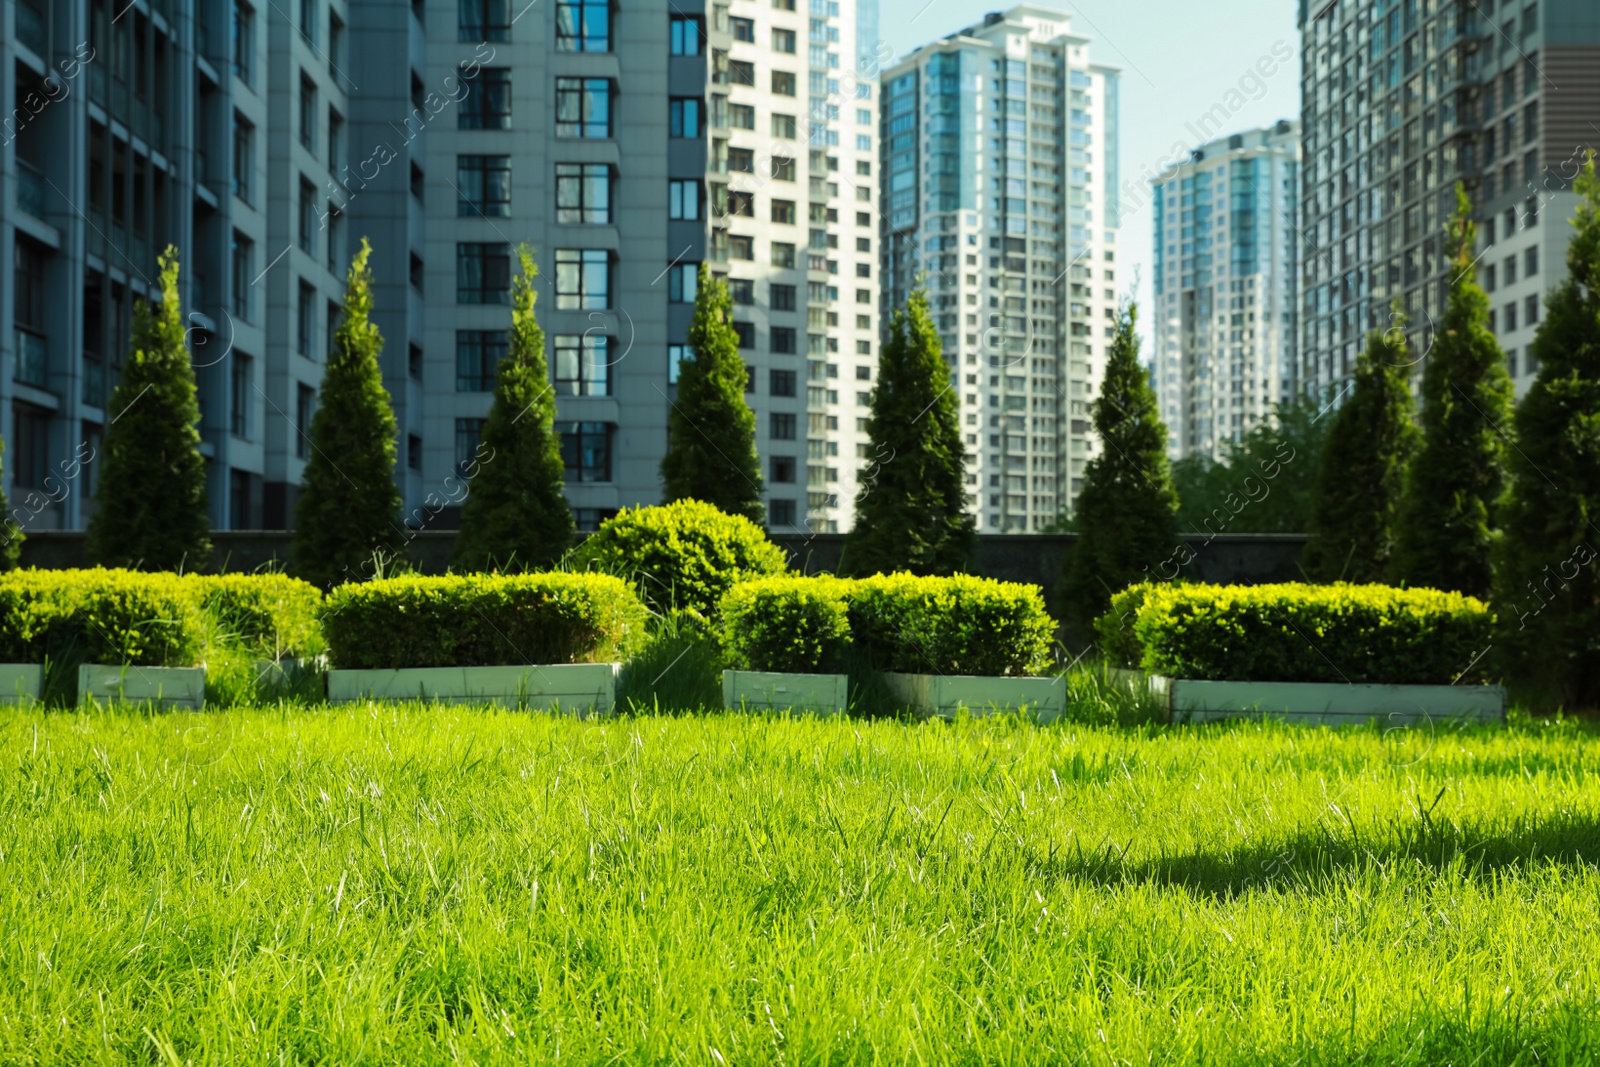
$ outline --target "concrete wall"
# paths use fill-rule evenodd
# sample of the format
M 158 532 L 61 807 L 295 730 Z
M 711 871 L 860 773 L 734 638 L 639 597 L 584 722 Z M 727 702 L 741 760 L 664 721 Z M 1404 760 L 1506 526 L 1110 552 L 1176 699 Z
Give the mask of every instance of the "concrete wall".
M 1195 558 L 1185 573 L 1190 579 L 1208 582 L 1250 584 L 1299 580 L 1298 561 L 1306 538 L 1302 535 L 1218 535 L 1210 540 L 1194 534 L 1181 539 Z M 980 535 L 976 572 L 995 579 L 1039 584 L 1048 592 L 1054 589 L 1077 535 L 1069 534 L 1044 535 Z M 290 534 L 279 531 L 213 531 L 212 569 L 238 572 L 272 568 L 289 560 Z M 45 568 L 66 568 L 84 566 L 84 534 L 76 531 L 43 531 L 29 534 L 22 548 L 23 565 Z M 845 535 L 825 534 L 808 537 L 778 535 L 773 540 L 789 551 L 793 568 L 808 573 L 828 572 L 837 565 Z M 407 556 L 425 573 L 442 573 L 447 567 L 455 534 L 447 531 L 417 532 L 407 547 Z M 1162 560 L 1151 562 L 1151 572 L 1159 572 Z

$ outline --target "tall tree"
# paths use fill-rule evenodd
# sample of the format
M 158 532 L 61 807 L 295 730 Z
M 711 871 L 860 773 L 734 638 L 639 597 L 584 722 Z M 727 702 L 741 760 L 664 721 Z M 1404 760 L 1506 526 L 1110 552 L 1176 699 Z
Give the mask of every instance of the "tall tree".
M 1374 332 L 1356 362 L 1349 396 L 1335 414 L 1322 453 L 1312 508 L 1310 537 L 1303 554 L 1302 567 L 1313 581 L 1384 582 L 1393 548 L 1395 519 L 1407 466 L 1415 450 L 1417 434 L 1413 416 L 1413 398 L 1406 380 L 1411 359 L 1400 325 L 1385 332 Z
M 206 564 L 210 546 L 205 461 L 200 452 L 199 409 L 195 377 L 186 342 L 186 332 L 179 304 L 177 251 L 169 246 L 158 260 L 160 304 L 154 307 L 146 300 L 136 301 L 129 356 L 110 401 L 95 513 L 88 525 L 86 546 L 89 559 L 96 564 L 158 570 L 192 569 Z
M 1487 598 L 1491 585 L 1491 554 L 1495 513 L 1504 488 L 1506 448 L 1503 436 L 1511 421 L 1513 389 L 1501 348 L 1488 325 L 1489 299 L 1475 281 L 1476 233 L 1466 192 L 1457 184 L 1457 208 L 1447 227 L 1447 255 L 1453 269 L 1443 318 L 1423 363 L 1420 418 L 1422 443 L 1409 467 L 1399 511 L 1390 579 L 1413 586 L 1438 588 Z
M 971 564 L 976 542 L 974 516 L 967 511 L 964 450 L 960 431 L 958 394 L 952 387 L 924 290 L 913 290 L 906 307 L 893 313 L 889 338 L 882 346 L 867 426 L 872 455 L 857 496 L 854 521 L 842 553 L 841 570 L 860 575 L 904 570 L 923 575 L 947 575 L 965 570 Z
M 1182 531 L 1206 535 L 1221 533 L 1306 533 L 1321 452 L 1332 419 L 1324 417 L 1317 403 L 1305 397 L 1278 404 L 1273 419 L 1255 426 L 1239 440 L 1226 443 L 1221 463 L 1199 456 L 1187 456 L 1172 463 L 1172 476 L 1180 498 L 1178 521 Z
M 1135 330 L 1137 307 L 1129 302 L 1119 315 L 1099 394 L 1091 406 L 1091 417 L 1101 448 L 1086 466 L 1083 486 L 1075 505 L 1075 519 L 1080 535 L 1067 561 L 1061 595 L 1068 623 L 1084 634 L 1091 633 L 1092 622 L 1108 609 L 1111 595 L 1150 576 L 1150 570 L 1172 555 L 1177 539 L 1177 498 L 1166 452 L 1168 436 L 1147 371 L 1139 362 L 1139 340 Z
M 12 514 L 6 493 L 0 488 L 0 572 L 13 570 L 20 566 L 20 558 L 21 544 L 25 538 L 23 527 Z M 4 460 L 5 442 L 0 438 L 0 460 Z
M 542 568 L 556 562 L 571 545 L 574 523 L 564 492 L 564 465 L 554 427 L 556 404 L 549 377 L 543 333 L 535 318 L 536 295 L 531 282 L 538 272 L 530 251 L 519 248 L 520 274 L 513 280 L 511 322 L 507 352 L 497 368 L 494 397 L 461 513 L 461 528 L 454 551 L 454 566 L 467 570 Z
M 310 433 L 310 454 L 298 503 L 291 547 L 295 574 L 322 587 L 372 577 L 373 559 L 398 552 L 404 534 L 397 521 L 402 501 L 394 479 L 397 425 L 389 395 L 383 385 L 379 361 L 384 339 L 370 319 L 372 307 L 372 276 L 368 264 L 371 248 L 365 237 L 348 273 L 343 317 L 336 331 Z
M 1503 540 L 1498 549 L 1495 602 L 1503 630 L 1500 640 L 1516 671 L 1547 684 L 1568 708 L 1600 708 L 1600 467 L 1600 183 L 1593 153 L 1574 183 L 1579 199 L 1567 254 L 1568 275 L 1548 296 L 1546 313 L 1531 350 L 1538 362 L 1537 377 L 1515 412 L 1515 447 L 1509 458 L 1511 486 L 1503 512 Z
M 660 467 L 664 487 L 663 502 L 693 498 L 713 505 L 726 513 L 744 516 L 761 525 L 765 512 L 760 500 L 763 484 L 755 441 L 755 417 L 744 397 L 749 374 L 739 352 L 738 335 L 731 323 L 732 302 L 726 283 L 702 265 L 699 272 L 694 316 L 688 339 L 695 358 L 682 362 L 676 400 L 669 415 L 669 442 Z

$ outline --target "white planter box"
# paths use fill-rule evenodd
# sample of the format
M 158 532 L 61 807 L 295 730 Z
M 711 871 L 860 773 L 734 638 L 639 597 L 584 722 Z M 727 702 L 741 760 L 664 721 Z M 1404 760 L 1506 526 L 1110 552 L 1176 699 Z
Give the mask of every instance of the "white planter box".
M 1007 710 L 1026 710 L 1035 721 L 1048 722 L 1058 718 L 1066 707 L 1067 683 L 1065 677 L 1026 677 L 907 674 L 885 672 L 883 677 L 895 699 L 922 714 L 953 719 L 962 709 L 976 716 Z
M 613 708 L 620 663 L 421 668 L 382 670 L 332 670 L 328 672 L 328 697 L 329 701 L 382 700 L 420 700 L 447 703 L 491 703 L 520 708 L 608 712 Z
M 809 712 L 822 715 L 842 714 L 847 710 L 849 691 L 847 675 L 838 674 L 785 673 L 725 670 L 723 674 L 724 706 L 729 709 L 748 710 Z
M 132 665 L 120 666 L 84 664 L 79 667 L 78 688 L 80 702 L 91 700 L 98 702 L 152 703 L 169 708 L 199 708 L 204 704 L 205 668 L 179 668 Z
M 1150 676 L 1150 691 L 1165 700 L 1172 722 L 1202 722 L 1233 718 L 1272 719 L 1306 724 L 1357 725 L 1373 720 L 1386 725 L 1423 725 L 1442 721 L 1501 722 L 1506 716 L 1506 692 L 1501 686 L 1346 684 L 1190 680 Z
M 41 696 L 43 678 L 43 665 L 27 664 L 0 664 L 0 704 L 26 704 L 36 702 Z

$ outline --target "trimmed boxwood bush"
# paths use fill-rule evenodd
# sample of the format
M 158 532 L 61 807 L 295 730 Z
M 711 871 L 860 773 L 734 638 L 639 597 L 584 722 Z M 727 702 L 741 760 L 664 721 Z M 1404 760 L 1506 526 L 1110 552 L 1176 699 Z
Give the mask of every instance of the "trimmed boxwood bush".
M 666 505 L 624 510 L 604 523 L 574 552 L 573 563 L 579 567 L 628 579 L 652 609 L 663 614 L 685 609 L 710 619 L 723 595 L 738 581 L 783 573 L 787 569 L 785 552 L 769 540 L 762 528 L 747 518 L 727 514 L 698 500 L 680 500 Z
M 1100 653 L 1109 666 L 1128 669 L 1139 669 L 1142 653 L 1134 628 L 1134 624 L 1149 592 L 1158 586 L 1147 582 L 1129 586 L 1111 597 L 1109 611 L 1094 621 Z
M 875 669 L 901 672 L 991 676 L 1040 674 L 1049 667 L 1051 642 L 1056 628 L 1037 586 L 1003 582 L 966 575 L 924 578 L 902 573 L 857 580 L 850 594 L 851 631 Z
M 19 570 L 0 575 L 0 662 L 74 664 L 81 663 L 184 667 L 196 665 L 203 652 L 207 628 L 193 582 L 176 574 L 98 568 L 83 570 Z
M 325 650 L 319 617 L 324 599 L 319 589 L 307 582 L 280 573 L 195 575 L 188 578 L 196 586 L 202 608 L 214 618 L 224 638 L 263 658 L 275 659 L 284 656 L 314 656 Z
M 1467 675 L 1489 644 L 1494 618 L 1485 603 L 1456 593 L 1343 583 L 1331 585 L 1284 584 L 1251 586 L 1165 585 L 1148 590 L 1134 626 L 1146 671 L 1179 679 L 1397 684 L 1444 684 L 1482 680 L 1482 667 Z
M 832 578 L 776 577 L 736 584 L 721 601 L 722 643 L 735 669 L 792 673 L 797 672 L 843 673 L 851 641 L 848 598 L 854 583 Z
M 411 576 L 338 586 L 330 593 L 323 623 L 333 666 L 346 669 L 382 669 L 603 662 L 623 659 L 643 642 L 647 613 L 636 595 L 622 579 L 602 574 L 541 573 L 516 575 Z

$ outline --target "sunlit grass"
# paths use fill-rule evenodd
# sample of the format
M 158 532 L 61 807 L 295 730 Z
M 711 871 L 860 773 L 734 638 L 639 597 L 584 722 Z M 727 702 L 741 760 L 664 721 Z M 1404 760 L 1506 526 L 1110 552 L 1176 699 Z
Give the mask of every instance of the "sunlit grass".
M 1571 723 L 1465 730 L 1316 730 L 1257 725 L 1199 727 L 1031 726 L 1006 717 L 949 724 L 702 715 L 586 720 L 455 706 L 281 707 L 190 713 L 0 711 L 0 1062 L 283 1063 L 581 1062 L 790 1063 L 1586 1063 L 1600 1055 L 1600 742 Z

